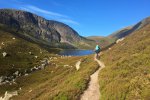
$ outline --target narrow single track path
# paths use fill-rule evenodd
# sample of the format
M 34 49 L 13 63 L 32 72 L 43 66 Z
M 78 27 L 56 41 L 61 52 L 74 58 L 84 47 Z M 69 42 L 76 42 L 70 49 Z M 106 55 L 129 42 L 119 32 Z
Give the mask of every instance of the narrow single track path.
M 90 76 L 90 80 L 89 85 L 87 89 L 88 90 L 85 90 L 83 94 L 81 96 L 81 100 L 99 100 L 101 95 L 99 88 L 98 75 L 101 69 L 103 69 L 105 66 L 103 62 L 95 58 L 95 61 L 99 64 L 100 68 Z

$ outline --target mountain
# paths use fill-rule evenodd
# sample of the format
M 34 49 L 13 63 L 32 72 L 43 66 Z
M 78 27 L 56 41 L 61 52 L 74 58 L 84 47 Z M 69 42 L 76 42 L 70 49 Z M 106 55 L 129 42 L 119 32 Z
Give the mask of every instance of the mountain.
M 90 36 L 85 38 L 92 40 L 93 40 L 103 48 L 106 48 L 112 44 L 113 42 L 112 38 L 99 36 Z
M 134 26 L 130 29 L 133 32 L 129 35 L 122 41 L 112 46 L 111 49 L 104 51 L 102 57 L 101 55 L 101 60 L 105 62 L 106 68 L 102 70 L 99 76 L 100 84 L 100 89 L 102 94 L 101 97 L 102 100 L 150 100 L 150 51 L 150 18 L 145 19 Z
M 102 47 L 105 49 L 109 48 L 110 47 L 116 43 L 116 41 L 129 35 L 142 28 L 149 24 L 150 24 L 150 17 L 148 17 L 144 19 L 136 24 L 135 25 L 126 27 L 117 31 L 113 33 L 108 36 L 104 37 L 100 36 L 93 36 L 85 37 L 88 39 L 93 40 L 97 43 Z
M 18 100 L 29 100 L 33 99 L 48 100 L 48 99 L 53 100 L 61 100 L 65 99 L 70 100 L 78 100 L 86 88 L 87 84 L 88 83 L 90 79 L 90 75 L 95 72 L 98 68 L 99 67 L 95 61 L 93 60 L 93 56 L 77 56 L 79 57 L 63 56 L 53 54 L 42 48 L 37 44 L 24 39 L 21 37 L 17 36 L 11 32 L 7 32 L 0 27 L 0 95 L 0 100 L 7 100 L 1 98 L 2 97 L 6 96 L 11 97 L 10 95 L 6 95 L 7 93 L 12 95 L 17 94 L 19 95 L 13 97 L 9 99 Z M 75 66 L 78 61 L 82 61 L 82 66 L 80 70 L 77 71 Z M 57 52 L 57 49 L 53 49 L 52 52 Z
M 79 35 L 77 32 L 67 25 L 60 22 L 51 20 L 47 20 L 41 17 L 36 15 L 29 12 L 19 10 L 9 9 L 0 9 L 0 26 L 7 30 L 12 31 L 12 33 L 15 33 L 15 35 L 19 36 L 25 39 L 39 44 L 46 47 L 50 47 L 67 48 L 91 48 L 91 43 L 94 44 L 94 41 L 89 40 Z
M 141 29 L 142 28 L 148 24 L 150 24 L 150 17 L 148 17 L 144 19 L 133 26 L 130 26 L 122 29 L 116 32 L 115 32 L 108 36 L 108 37 L 116 39 L 122 38 L 136 31 L 137 30 Z

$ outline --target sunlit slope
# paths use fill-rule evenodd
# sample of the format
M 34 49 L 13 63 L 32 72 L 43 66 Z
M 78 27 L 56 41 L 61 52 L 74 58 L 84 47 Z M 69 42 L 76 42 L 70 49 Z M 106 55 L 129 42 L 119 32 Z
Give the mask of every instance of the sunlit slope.
M 25 69 L 33 67 L 39 64 L 41 60 L 49 55 L 49 53 L 45 50 L 43 49 L 39 46 L 35 44 L 22 39 L 16 36 L 12 35 L 12 33 L 7 32 L 0 29 L 0 76 L 3 75 L 10 75 L 16 71 L 18 70 L 21 71 L 25 70 Z M 5 58 L 3 55 L 4 52 L 8 54 L 7 55 Z
M 99 76 L 100 82 L 100 88 L 102 95 L 102 100 L 139 100 L 150 100 L 150 24 L 147 24 L 147 25 L 141 28 L 141 29 L 134 32 L 128 36 L 122 41 L 117 44 L 116 44 L 109 50 L 105 51 L 101 58 L 104 62 L 106 66 L 101 72 Z

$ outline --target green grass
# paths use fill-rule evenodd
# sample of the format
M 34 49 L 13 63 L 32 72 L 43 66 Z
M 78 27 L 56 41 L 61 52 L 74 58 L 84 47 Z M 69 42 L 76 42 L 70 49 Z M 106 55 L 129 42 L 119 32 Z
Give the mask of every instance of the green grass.
M 143 100 L 149 100 L 150 98 L 150 50 L 150 28 L 149 30 L 150 25 L 148 25 L 143 28 L 137 31 L 125 38 L 125 40 L 119 43 L 114 45 L 111 50 L 109 50 L 105 51 L 101 58 L 104 62 L 106 66 L 100 73 L 99 75 L 100 83 L 100 90 L 102 95 L 101 99 L 104 100 L 138 100 L 136 99 Z
M 20 38 L 16 37 L 13 35 L 11 33 L 0 30 L 0 47 L 1 45 L 0 54 L 0 75 L 9 75 L 16 71 L 17 70 L 21 70 L 19 71 L 26 69 L 26 68 L 30 68 L 36 65 L 40 64 L 40 62 L 39 61 L 45 57 L 47 57 L 49 55 L 47 51 L 41 48 L 37 45 L 24 40 Z M 2 54 L 4 52 L 5 52 L 9 54 L 7 57 L 3 57 Z M 39 56 L 38 57 L 36 60 L 35 56 Z M 29 52 L 32 52 L 32 54 L 29 54 Z M 1 44 L 3 41 L 4 45 Z M 15 40 L 13 39 L 14 37 L 15 39 Z M 41 52 L 43 53 L 40 53 Z
M 0 30 L 0 47 L 1 46 L 0 53 L 1 54 L 0 59 L 0 76 L 3 75 L 10 75 L 16 71 L 19 70 L 19 71 L 23 71 L 41 63 L 39 61 L 46 57 L 53 57 L 53 59 L 54 60 L 50 60 L 50 63 L 46 69 L 33 72 L 27 76 L 22 76 L 16 79 L 16 84 L 8 85 L 10 84 L 0 85 L 0 96 L 4 95 L 5 91 L 16 91 L 20 92 L 18 96 L 13 97 L 13 99 L 18 100 L 39 99 L 48 100 L 46 99 L 63 100 L 75 100 L 79 99 L 80 96 L 87 87 L 90 77 L 91 74 L 95 72 L 96 71 L 98 67 L 97 63 L 93 60 L 93 55 L 88 56 L 76 57 L 69 57 L 61 58 L 61 57 L 51 53 L 42 48 L 38 45 L 18 37 L 14 36 L 11 32 L 7 32 L 2 30 Z M 76 71 L 75 65 L 78 60 L 79 62 L 80 58 L 82 60 L 81 67 L 79 71 Z M 6 52 L 10 55 L 6 57 L 2 57 L 2 52 Z M 64 67 L 64 65 L 68 65 L 73 67 Z M 1 45 L 2 41 L 6 45 Z M 36 60 L 34 56 L 39 56 Z M 29 52 L 33 52 L 30 56 Z M 19 90 L 20 86 L 23 90 Z M 52 50 L 51 52 L 56 49 L 51 49 Z M 42 51 L 42 54 L 39 52 Z M 15 41 L 13 38 L 15 37 Z M 55 57 L 58 59 L 54 59 Z M 28 91 L 33 90 L 30 92 Z
M 21 86 L 23 90 L 19 91 L 19 96 L 14 97 L 13 99 L 18 100 L 38 99 L 49 100 L 47 99 L 62 100 L 77 100 L 86 88 L 88 84 L 90 76 L 93 73 L 97 70 L 98 66 L 96 62 L 93 59 L 93 54 L 92 56 L 77 57 L 73 57 L 59 58 L 61 57 L 57 56 L 58 59 L 51 61 L 51 63 L 55 63 L 58 65 L 52 65 L 50 64 L 46 69 L 38 71 L 33 73 L 28 76 L 24 76 L 20 78 L 17 79 L 17 84 L 12 86 L 8 85 L 1 87 L 0 88 L 3 90 L 9 89 L 10 90 L 18 90 Z M 79 71 L 76 71 L 75 67 L 75 63 L 80 59 L 82 59 L 81 67 Z M 64 67 L 66 64 L 73 67 Z M 32 90 L 32 92 L 28 92 L 31 90 Z

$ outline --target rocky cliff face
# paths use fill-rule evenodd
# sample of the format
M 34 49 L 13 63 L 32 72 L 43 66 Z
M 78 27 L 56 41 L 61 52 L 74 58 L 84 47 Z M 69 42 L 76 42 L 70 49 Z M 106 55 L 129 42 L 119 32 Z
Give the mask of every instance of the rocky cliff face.
M 47 20 L 41 17 L 31 13 L 23 11 L 11 9 L 0 9 L 0 24 L 8 27 L 14 30 L 20 35 L 35 42 L 46 43 L 46 44 L 56 46 L 57 43 L 57 47 L 60 43 L 63 43 L 76 47 L 79 45 L 80 45 L 78 41 L 82 41 L 82 43 L 85 39 L 78 34 L 77 32 L 67 25 L 60 22 L 55 21 L 51 20 Z M 87 39 L 86 41 L 88 41 Z

